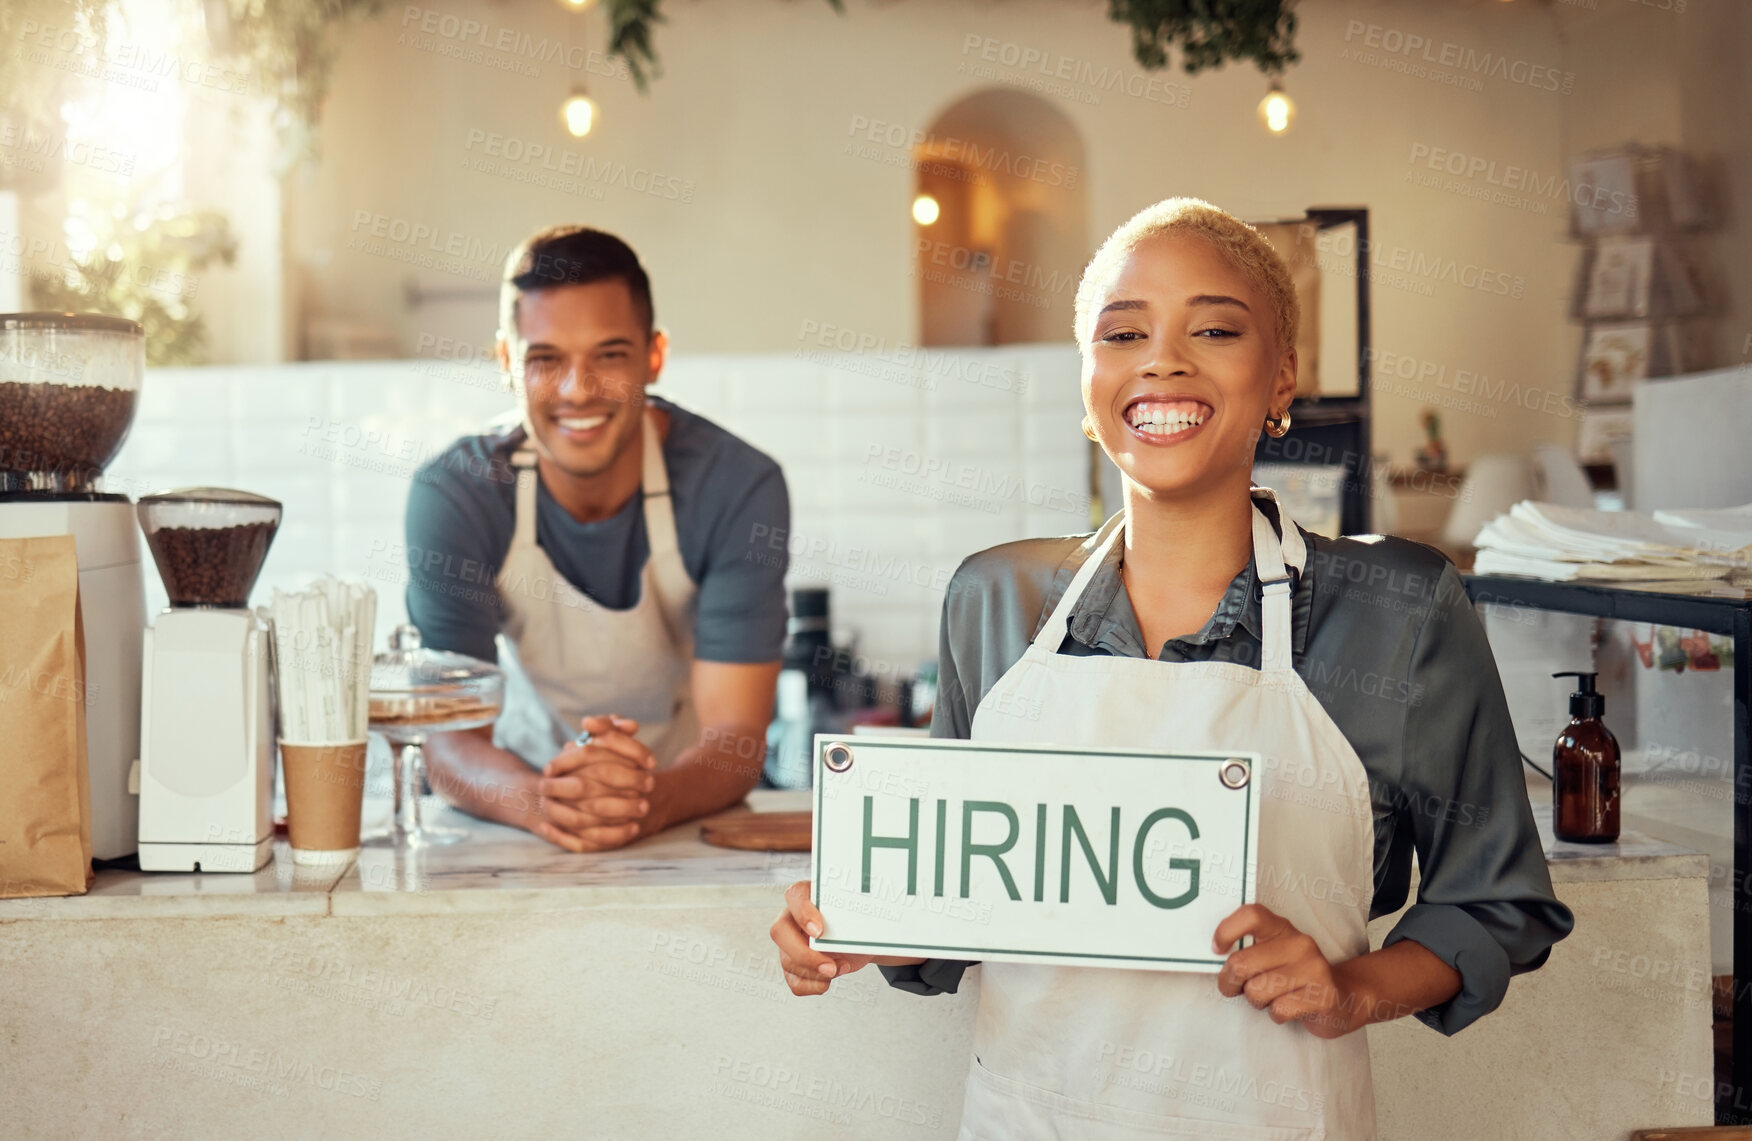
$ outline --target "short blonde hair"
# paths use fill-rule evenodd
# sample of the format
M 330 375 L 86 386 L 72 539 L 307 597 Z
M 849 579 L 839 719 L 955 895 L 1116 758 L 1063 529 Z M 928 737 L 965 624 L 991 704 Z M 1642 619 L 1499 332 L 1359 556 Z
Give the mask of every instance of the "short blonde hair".
M 1170 234 L 1195 234 L 1207 240 L 1269 300 L 1276 311 L 1276 331 L 1280 352 L 1296 345 L 1300 315 L 1294 285 L 1283 258 L 1258 230 L 1207 202 L 1193 198 L 1179 197 L 1163 200 L 1139 212 L 1108 237 L 1086 267 L 1075 297 L 1074 334 L 1080 348 L 1090 343 L 1101 299 L 1130 253 L 1147 239 Z

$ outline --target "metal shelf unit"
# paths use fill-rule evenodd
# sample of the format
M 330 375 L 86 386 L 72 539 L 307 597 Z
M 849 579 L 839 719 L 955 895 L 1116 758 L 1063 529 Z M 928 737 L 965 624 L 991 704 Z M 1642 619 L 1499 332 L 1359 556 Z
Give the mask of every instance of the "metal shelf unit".
M 1472 603 L 1486 603 L 1702 630 L 1732 638 L 1734 819 L 1732 1056 L 1730 1083 L 1717 1089 L 1716 1116 L 1718 1124 L 1752 1124 L 1752 601 L 1666 594 L 1614 587 L 1495 576 L 1469 575 L 1463 577 Z

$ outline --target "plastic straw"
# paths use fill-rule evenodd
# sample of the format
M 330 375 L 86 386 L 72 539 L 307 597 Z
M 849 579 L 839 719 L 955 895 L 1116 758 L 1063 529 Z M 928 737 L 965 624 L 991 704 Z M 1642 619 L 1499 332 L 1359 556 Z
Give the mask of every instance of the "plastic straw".
M 359 602 L 357 619 L 355 623 L 356 637 L 355 653 L 356 673 L 354 685 L 355 707 L 355 718 L 352 735 L 354 739 L 361 739 L 366 735 L 369 719 L 369 698 L 372 651 L 376 614 L 376 591 L 370 587 L 362 583 L 354 585 Z
M 302 671 L 306 688 L 306 710 L 313 741 L 329 740 L 323 713 L 323 690 L 325 682 L 321 676 L 320 665 L 324 652 L 323 642 L 324 628 L 321 597 L 307 594 L 300 597 L 299 616 L 299 628 L 302 635 L 302 644 L 306 646 Z
M 308 727 L 304 724 L 302 670 L 295 651 L 295 624 L 291 612 L 292 596 L 277 588 L 273 592 L 273 612 L 275 624 L 275 643 L 280 691 L 279 695 L 283 735 L 292 740 L 303 740 Z
M 272 612 L 280 671 L 281 736 L 287 740 L 311 743 L 362 740 L 368 728 L 371 645 L 375 626 L 376 594 L 370 585 L 323 576 L 302 592 L 274 591 Z

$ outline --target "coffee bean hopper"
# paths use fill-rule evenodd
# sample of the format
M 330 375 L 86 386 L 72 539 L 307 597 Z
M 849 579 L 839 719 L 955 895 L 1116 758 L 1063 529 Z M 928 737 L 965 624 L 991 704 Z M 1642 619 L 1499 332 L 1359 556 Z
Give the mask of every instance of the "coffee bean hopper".
M 163 492 L 141 498 L 136 513 L 171 604 L 145 633 L 142 699 L 139 861 L 143 871 L 255 872 L 272 857 L 275 736 L 271 698 L 271 626 L 247 602 L 281 518 L 280 502 L 244 491 L 202 487 Z
M 88 313 L 25 312 L 0 315 L 0 540 L 71 534 L 75 543 L 85 661 L 87 741 L 93 856 L 117 860 L 136 851 L 138 800 L 131 776 L 140 754 L 141 635 L 146 619 L 139 537 L 130 498 L 104 486 L 102 475 L 130 432 L 145 369 L 144 336 L 140 324 L 120 318 Z

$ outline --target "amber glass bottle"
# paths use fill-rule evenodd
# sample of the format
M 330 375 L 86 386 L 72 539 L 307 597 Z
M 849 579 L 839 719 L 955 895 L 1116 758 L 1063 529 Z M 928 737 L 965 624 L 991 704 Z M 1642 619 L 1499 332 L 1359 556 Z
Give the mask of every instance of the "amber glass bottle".
M 1616 739 L 1603 723 L 1604 697 L 1596 692 L 1594 672 L 1566 671 L 1552 675 L 1578 677 L 1577 691 L 1570 698 L 1571 720 L 1556 739 L 1553 755 L 1553 826 L 1557 839 L 1570 842 L 1601 843 L 1617 841 L 1620 831 L 1620 751 Z

